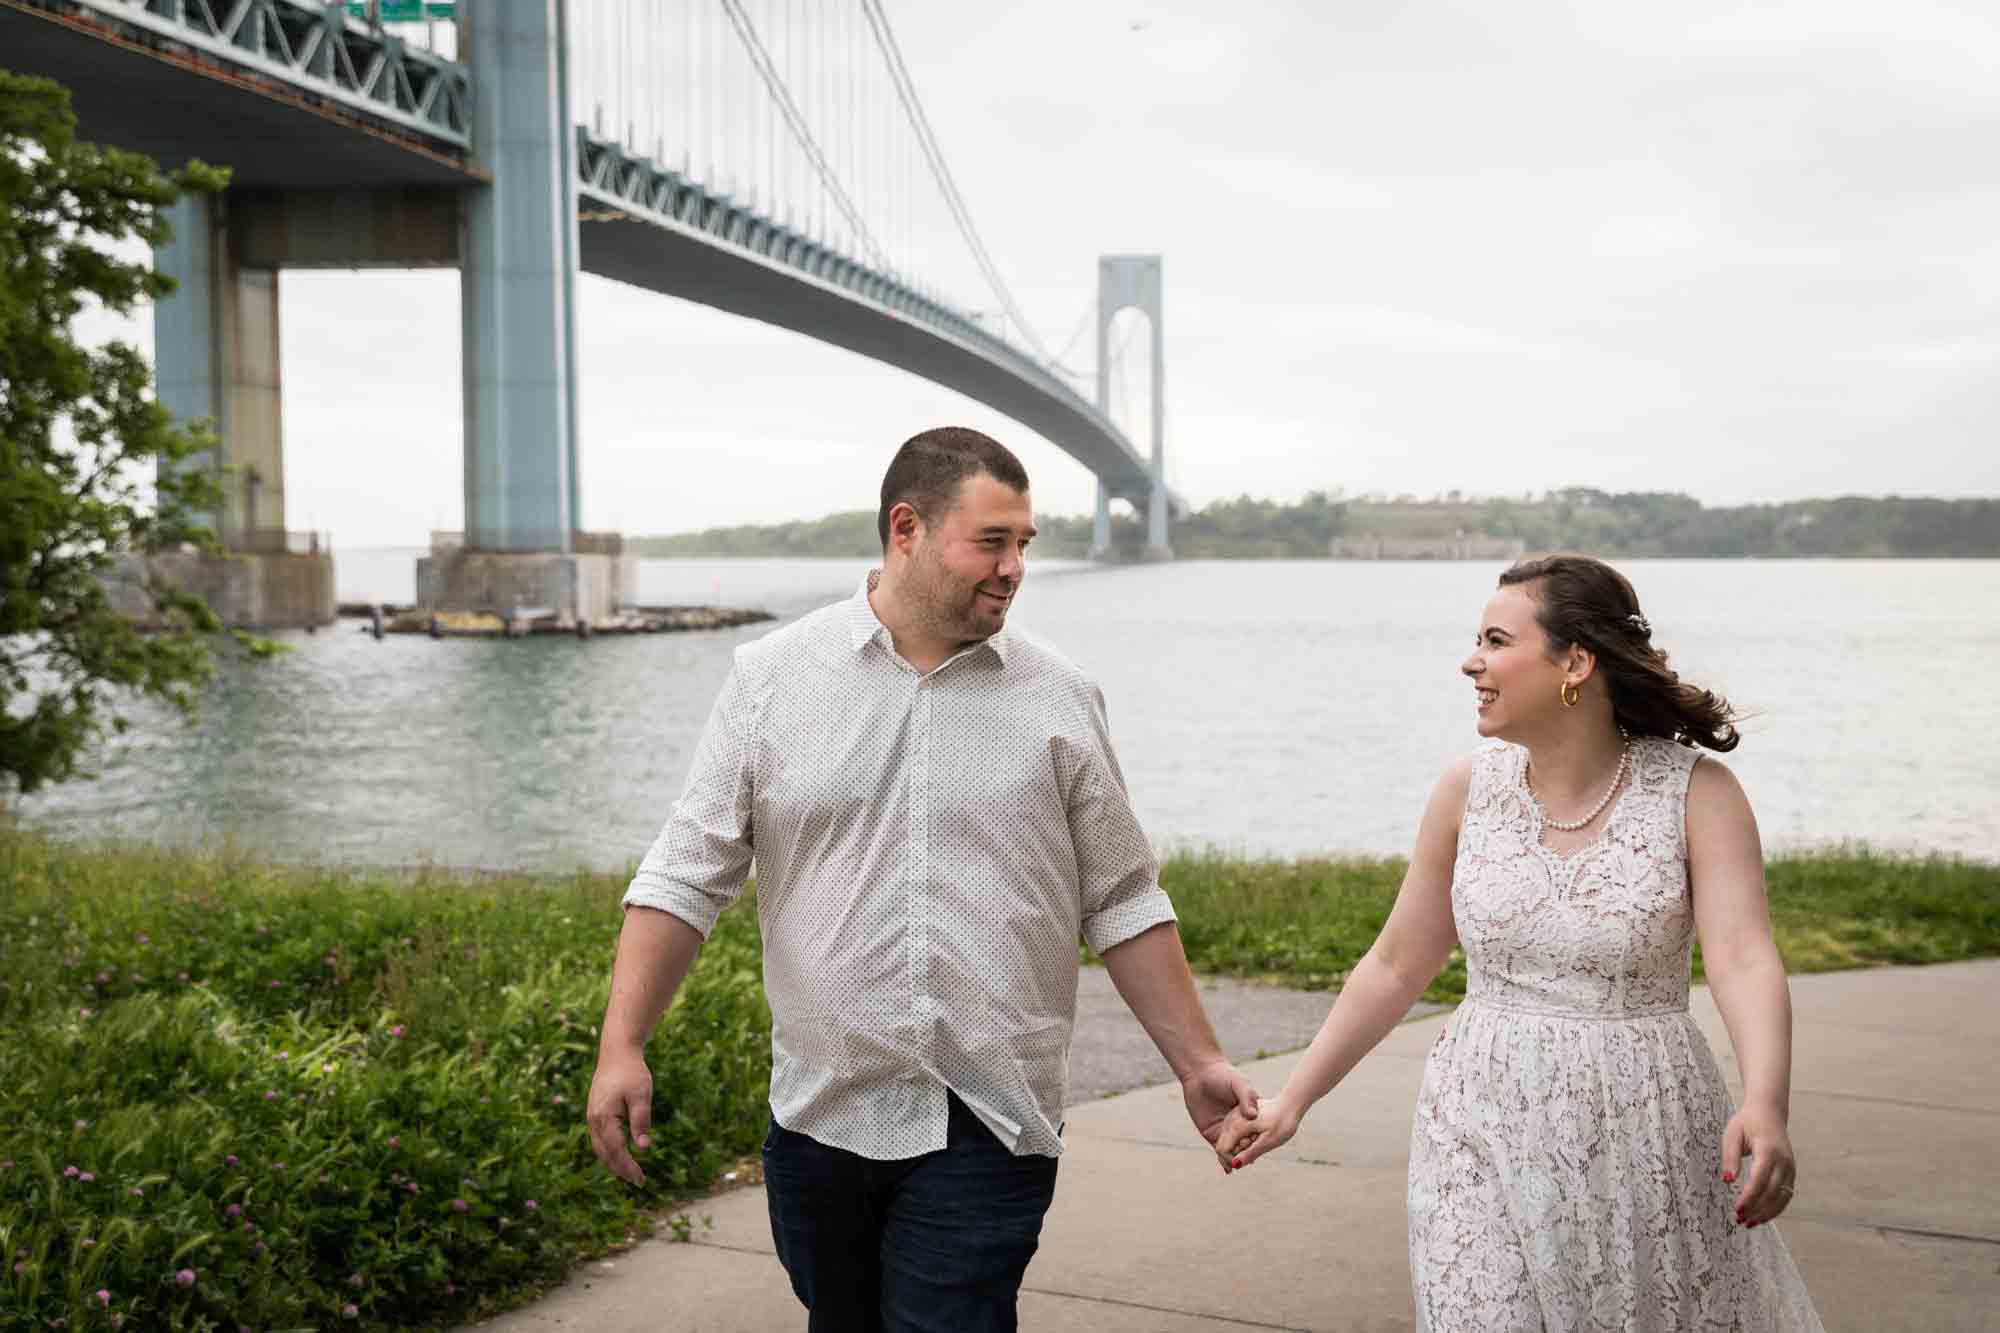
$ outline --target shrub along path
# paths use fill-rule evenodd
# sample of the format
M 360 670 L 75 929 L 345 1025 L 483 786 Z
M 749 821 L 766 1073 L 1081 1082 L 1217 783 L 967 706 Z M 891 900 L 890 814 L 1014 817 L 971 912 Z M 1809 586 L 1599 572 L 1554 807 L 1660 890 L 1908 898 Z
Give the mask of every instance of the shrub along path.
M 768 1013 L 762 1001 L 754 913 L 730 912 L 651 1049 L 659 1107 L 647 1190 L 607 1189 L 580 1127 L 619 914 L 609 877 L 471 879 L 276 868 L 228 855 L 86 850 L 3 832 L 0 839 L 0 1254 L 0 1326 L 170 1329 L 443 1326 L 519 1301 L 646 1226 L 652 1210 L 701 1188 L 759 1141 L 768 1075 Z

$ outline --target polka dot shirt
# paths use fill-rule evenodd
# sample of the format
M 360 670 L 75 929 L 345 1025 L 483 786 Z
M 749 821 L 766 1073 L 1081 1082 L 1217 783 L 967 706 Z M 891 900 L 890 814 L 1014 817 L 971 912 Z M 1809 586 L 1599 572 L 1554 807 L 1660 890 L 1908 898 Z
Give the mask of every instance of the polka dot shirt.
M 1076 992 L 1078 936 L 1098 954 L 1174 916 L 1112 751 L 1102 694 L 1061 655 L 1011 627 L 922 674 L 896 654 L 862 587 L 854 596 L 737 650 L 680 798 L 629 887 L 624 904 L 672 912 L 706 936 L 755 863 L 766 989 L 773 1016 L 772 1112 L 785 1128 L 875 1160 L 902 1159 L 945 1147 L 949 1088 L 1017 1153 L 1057 1156 Z

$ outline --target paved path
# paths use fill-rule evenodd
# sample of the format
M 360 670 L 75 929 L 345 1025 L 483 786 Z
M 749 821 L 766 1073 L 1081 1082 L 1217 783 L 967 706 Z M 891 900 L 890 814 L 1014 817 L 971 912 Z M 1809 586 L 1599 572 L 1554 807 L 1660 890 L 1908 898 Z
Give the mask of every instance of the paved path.
M 1256 1329 L 1404 1330 L 1413 1327 L 1405 1249 L 1404 1183 L 1409 1118 L 1426 1052 L 1443 1019 L 1434 1016 L 1404 1024 L 1318 1108 L 1286 1151 L 1225 1179 L 1187 1125 L 1176 1088 L 1150 1087 L 1073 1108 L 1057 1196 L 1020 1302 L 1023 1330 L 1168 1333 Z M 1830 1330 L 2000 1331 L 2000 961 L 1797 977 L 1793 1135 L 1801 1160 L 1798 1202 L 1780 1224 Z M 771 1251 L 763 1192 L 747 1189 L 703 1204 L 716 1226 L 690 1244 L 650 1241 L 612 1262 L 592 1266 L 542 1303 L 483 1325 L 497 1333 L 756 1332 L 803 1329 L 805 1320 Z M 1728 1069 L 1726 1034 L 1705 992 L 1697 992 L 1694 1010 Z M 1284 1055 L 1247 1066 L 1258 1087 L 1276 1089 L 1297 1057 Z
M 1164 1083 L 1172 1078 L 1168 1065 L 1120 998 L 1105 969 L 1094 966 L 1081 969 L 1069 1069 L 1069 1106 L 1074 1107 L 1116 1094 Z M 1328 992 L 1294 990 L 1222 978 L 1200 978 L 1198 985 L 1204 1007 L 1222 1045 L 1240 1063 L 1302 1049 L 1317 1034 L 1334 997 Z M 1412 1012 L 1412 1018 L 1442 1012 L 1444 1006 L 1420 1003 Z

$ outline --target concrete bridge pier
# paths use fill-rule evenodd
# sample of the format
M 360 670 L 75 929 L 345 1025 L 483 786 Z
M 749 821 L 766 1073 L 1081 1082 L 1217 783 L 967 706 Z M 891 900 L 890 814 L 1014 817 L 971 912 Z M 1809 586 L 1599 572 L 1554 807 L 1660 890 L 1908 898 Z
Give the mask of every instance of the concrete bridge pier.
M 1102 256 L 1098 306 L 1098 407 L 1110 412 L 1109 333 L 1114 316 L 1128 308 L 1139 310 L 1148 320 L 1151 345 L 1151 486 L 1148 498 L 1148 535 L 1145 557 L 1150 560 L 1173 559 L 1168 530 L 1169 503 L 1164 452 L 1164 348 L 1162 318 L 1162 261 L 1159 255 Z M 1102 545 L 1108 550 L 1108 498 L 1099 486 L 1098 529 L 1104 535 Z
M 506 612 L 518 606 L 552 611 L 560 622 L 600 623 L 616 613 L 623 592 L 615 541 L 580 533 L 576 408 L 575 291 L 578 262 L 575 137 L 567 118 L 566 0 L 512 0 L 460 11 L 460 41 L 479 93 L 473 102 L 472 140 L 475 157 L 492 182 L 464 190 L 461 271 L 464 407 L 464 538 L 460 548 L 437 550 L 419 562 L 418 601 L 443 610 Z
M 177 280 L 177 292 L 154 307 L 156 393 L 160 402 L 178 419 L 206 418 L 214 425 L 220 447 L 181 465 L 214 470 L 222 491 L 221 507 L 207 519 L 226 552 L 218 556 L 156 557 L 153 568 L 206 597 L 225 623 L 239 627 L 282 628 L 330 623 L 335 611 L 332 555 L 311 536 L 286 531 L 277 269 L 252 263 L 245 257 L 235 195 L 184 197 L 168 215 L 174 236 L 154 254 L 155 269 Z M 135 567 L 114 583 L 114 597 L 122 608 L 144 620 L 151 606 L 133 590 L 144 572 Z
M 1089 557 L 1094 560 L 1102 560 L 1108 558 L 1111 552 L 1110 492 L 1103 480 L 1099 479 L 1096 489 L 1096 500 L 1092 542 Z

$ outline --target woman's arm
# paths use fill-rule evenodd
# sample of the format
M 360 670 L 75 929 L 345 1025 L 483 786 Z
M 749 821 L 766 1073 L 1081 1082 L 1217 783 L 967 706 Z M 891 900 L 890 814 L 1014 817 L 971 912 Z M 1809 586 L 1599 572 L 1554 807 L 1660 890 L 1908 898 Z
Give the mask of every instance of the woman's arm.
M 1411 861 L 1390 916 L 1367 954 L 1348 975 L 1324 1024 L 1279 1094 L 1263 1101 L 1254 1119 L 1233 1114 L 1216 1143 L 1225 1167 L 1241 1167 L 1292 1138 L 1307 1109 L 1333 1088 L 1405 1015 L 1446 962 L 1457 941 L 1451 909 L 1452 874 L 1473 762 L 1469 756 L 1451 765 L 1435 787 L 1425 809 Z
M 1788 984 L 1770 927 L 1761 845 L 1754 816 L 1736 775 L 1719 762 L 1701 762 L 1692 772 L 1686 804 L 1688 863 L 1696 923 L 1709 987 L 1731 1038 L 1744 1087 L 1743 1104 L 1726 1127 L 1719 1169 L 1725 1182 L 1735 1182 L 1743 1154 L 1753 1160 L 1736 1198 L 1737 1220 L 1752 1226 L 1776 1217 L 1789 1204 L 1796 1171 L 1788 1131 L 1792 1021 Z

